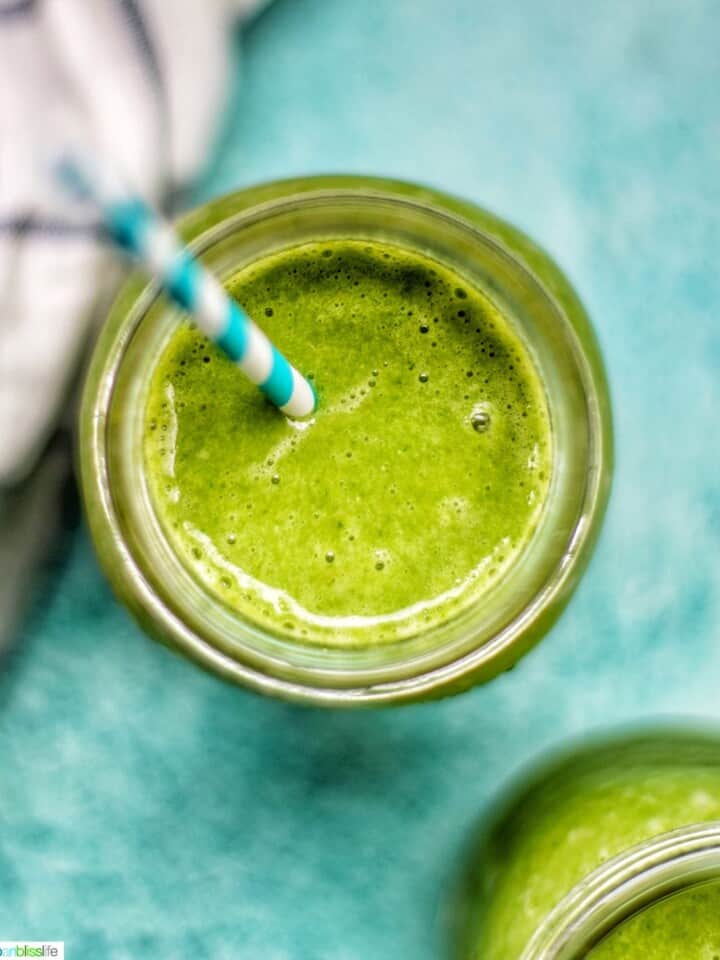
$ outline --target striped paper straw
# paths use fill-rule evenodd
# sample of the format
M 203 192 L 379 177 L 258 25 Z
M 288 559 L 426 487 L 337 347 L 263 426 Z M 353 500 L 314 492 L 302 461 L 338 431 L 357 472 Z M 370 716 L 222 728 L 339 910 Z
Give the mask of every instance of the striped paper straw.
M 292 418 L 308 417 L 315 411 L 316 397 L 313 387 L 287 360 L 262 331 L 227 293 L 219 282 L 181 243 L 172 227 L 139 198 L 103 199 L 83 169 L 72 160 L 62 159 L 58 171 L 60 178 L 77 195 L 92 199 L 100 206 L 106 228 L 115 243 L 139 261 L 160 284 L 172 300 L 192 316 L 201 330 L 209 337 L 282 412 Z

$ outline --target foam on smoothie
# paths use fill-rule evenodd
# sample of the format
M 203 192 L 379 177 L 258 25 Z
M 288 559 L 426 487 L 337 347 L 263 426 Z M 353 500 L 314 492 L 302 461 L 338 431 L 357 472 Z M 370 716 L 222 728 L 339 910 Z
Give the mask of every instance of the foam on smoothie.
M 310 422 L 292 422 L 280 414 L 207 339 L 190 326 L 177 327 L 154 370 L 147 398 L 144 455 L 149 489 L 156 513 L 174 549 L 205 587 L 244 618 L 301 641 L 328 644 L 376 644 L 411 636 L 451 617 L 489 591 L 515 561 L 536 528 L 550 481 L 552 456 L 549 415 L 542 385 L 527 349 L 489 298 L 443 264 L 390 245 L 349 240 L 299 245 L 255 262 L 232 277 L 229 290 L 292 362 L 318 385 L 319 410 Z

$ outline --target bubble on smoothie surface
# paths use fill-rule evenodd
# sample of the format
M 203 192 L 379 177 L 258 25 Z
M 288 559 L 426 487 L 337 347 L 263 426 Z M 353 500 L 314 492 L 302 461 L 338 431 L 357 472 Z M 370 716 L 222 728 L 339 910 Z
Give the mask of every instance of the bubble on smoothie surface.
M 470 416 L 470 422 L 474 430 L 479 433 L 482 433 L 488 430 L 491 420 L 489 411 L 485 406 L 479 405 L 474 407 Z

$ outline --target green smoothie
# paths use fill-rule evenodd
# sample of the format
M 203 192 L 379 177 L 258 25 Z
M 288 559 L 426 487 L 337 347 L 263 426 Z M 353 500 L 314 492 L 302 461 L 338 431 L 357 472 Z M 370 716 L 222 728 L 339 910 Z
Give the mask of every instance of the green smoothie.
M 690 888 L 661 901 L 636 914 L 615 929 L 595 948 L 588 955 L 588 960 L 720 960 L 720 881 Z
M 685 825 L 720 819 L 720 748 L 715 741 L 681 736 L 642 738 L 583 753 L 560 764 L 514 797 L 476 853 L 473 876 L 466 892 L 466 928 L 459 954 L 465 960 L 518 960 L 537 928 L 570 890 L 602 863 L 639 843 Z M 634 937 L 638 951 L 621 954 L 626 959 L 676 956 L 659 949 L 660 938 L 665 937 L 668 951 L 677 943 L 683 929 L 672 926 L 683 902 L 706 917 L 695 938 L 701 952 L 684 954 L 682 960 L 712 960 L 720 913 L 708 914 L 708 903 L 718 903 L 718 887 L 694 888 L 631 919 L 592 953 L 593 960 L 621 957 L 612 945 Z M 645 934 L 657 920 L 657 954 L 645 948 Z
M 147 483 L 156 514 L 174 550 L 207 590 L 247 621 L 303 643 L 330 645 L 373 645 L 415 636 L 481 600 L 517 561 L 539 523 L 552 473 L 551 425 L 543 387 L 525 345 L 488 297 L 446 266 L 396 246 L 347 240 L 300 245 L 260 259 L 231 277 L 229 290 L 292 362 L 316 384 L 320 406 L 311 421 L 294 423 L 275 410 L 229 361 L 193 327 L 179 325 L 156 364 L 145 407 L 144 456 Z

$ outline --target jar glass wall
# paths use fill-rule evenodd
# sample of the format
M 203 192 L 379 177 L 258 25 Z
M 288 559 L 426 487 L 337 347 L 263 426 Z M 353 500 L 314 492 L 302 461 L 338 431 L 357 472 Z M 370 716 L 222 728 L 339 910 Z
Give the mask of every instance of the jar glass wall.
M 319 649 L 248 622 L 206 590 L 176 556 L 155 515 L 143 469 L 142 426 L 149 379 L 179 317 L 154 286 L 133 275 L 121 292 L 96 345 L 84 392 L 80 430 L 82 486 L 89 522 L 100 560 L 115 589 L 149 633 L 224 678 L 272 695 L 332 705 L 397 702 L 456 692 L 508 668 L 549 628 L 577 583 L 598 533 L 607 498 L 611 471 L 611 428 L 607 387 L 598 348 L 582 306 L 556 265 L 522 234 L 478 208 L 430 190 L 394 182 L 353 177 L 329 177 L 270 184 L 219 199 L 184 217 L 180 228 L 193 249 L 223 280 L 267 254 L 309 242 L 352 239 L 390 243 L 447 265 L 491 299 L 526 346 L 544 385 L 551 422 L 554 472 L 540 521 L 517 563 L 481 599 L 446 622 L 392 644 L 367 648 Z

